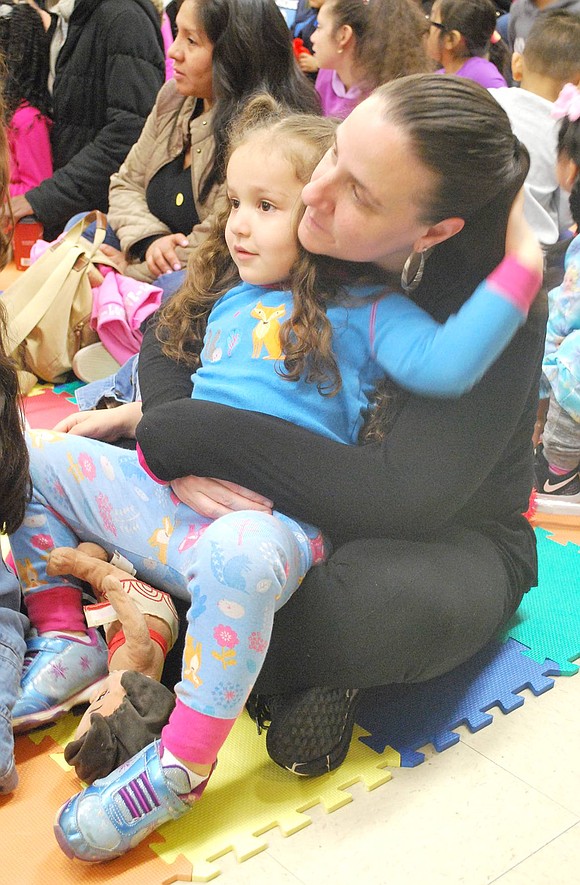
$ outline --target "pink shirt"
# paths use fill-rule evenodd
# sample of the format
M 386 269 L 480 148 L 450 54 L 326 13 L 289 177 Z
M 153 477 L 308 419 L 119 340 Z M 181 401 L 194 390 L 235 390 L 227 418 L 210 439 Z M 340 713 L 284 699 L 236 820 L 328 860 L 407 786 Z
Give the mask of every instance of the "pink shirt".
M 320 97 L 323 115 L 345 119 L 356 106 L 367 96 L 367 92 L 356 86 L 347 89 L 334 69 L 320 69 L 317 76 L 315 87 Z
M 11 197 L 25 193 L 53 175 L 53 166 L 49 132 L 52 124 L 50 120 L 28 104 L 24 102 L 15 112 L 7 129 L 10 163 L 10 182 L 9 191 Z

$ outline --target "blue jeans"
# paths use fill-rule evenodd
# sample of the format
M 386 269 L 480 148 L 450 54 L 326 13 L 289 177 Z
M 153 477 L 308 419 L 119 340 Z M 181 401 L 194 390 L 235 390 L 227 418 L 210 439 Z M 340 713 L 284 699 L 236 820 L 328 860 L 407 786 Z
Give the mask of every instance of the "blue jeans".
M 28 629 L 28 620 L 20 611 L 21 590 L 18 580 L 6 566 L 0 554 L 0 794 L 11 791 L 16 786 L 17 778 L 14 763 L 14 740 L 12 728 L 11 712 L 19 692 L 24 656 L 26 648 L 24 637 Z

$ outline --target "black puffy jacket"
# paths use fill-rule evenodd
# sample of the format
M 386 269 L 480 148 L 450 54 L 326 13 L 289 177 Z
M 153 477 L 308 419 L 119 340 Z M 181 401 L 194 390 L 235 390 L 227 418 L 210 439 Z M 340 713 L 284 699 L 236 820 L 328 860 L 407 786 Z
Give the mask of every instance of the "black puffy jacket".
M 107 210 L 109 177 L 118 169 L 132 145 L 136 142 L 164 79 L 164 55 L 158 15 L 150 0 L 78 0 L 71 16 L 66 40 L 58 56 L 53 91 L 54 124 L 51 133 L 54 167 L 54 175 L 26 194 L 26 198 L 45 227 L 45 237 L 53 238 L 74 213 L 96 209 Z

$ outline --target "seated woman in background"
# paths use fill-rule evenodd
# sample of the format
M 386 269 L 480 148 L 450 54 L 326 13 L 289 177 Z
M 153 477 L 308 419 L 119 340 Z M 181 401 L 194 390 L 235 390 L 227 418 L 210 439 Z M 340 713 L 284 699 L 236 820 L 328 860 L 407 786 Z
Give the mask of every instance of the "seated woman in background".
M 487 88 L 507 86 L 506 78 L 510 78 L 510 54 L 507 46 L 496 33 L 496 10 L 491 0 L 435 0 L 429 20 L 428 52 L 431 58 L 442 66 L 441 72 L 469 78 Z
M 320 110 L 312 87 L 300 72 L 294 58 L 285 20 L 272 0 L 182 0 L 177 17 L 177 35 L 168 55 L 174 60 L 174 78 L 163 87 L 139 139 L 118 172 L 111 177 L 108 221 L 119 242 L 121 252 L 106 248 L 129 276 L 150 282 L 162 276 L 160 283 L 167 295 L 176 290 L 182 282 L 189 252 L 207 237 L 210 221 L 224 200 L 224 161 L 228 127 L 246 100 L 254 91 L 266 91 L 293 110 L 316 113 Z M 255 44 L 248 46 L 248 36 L 255 35 Z

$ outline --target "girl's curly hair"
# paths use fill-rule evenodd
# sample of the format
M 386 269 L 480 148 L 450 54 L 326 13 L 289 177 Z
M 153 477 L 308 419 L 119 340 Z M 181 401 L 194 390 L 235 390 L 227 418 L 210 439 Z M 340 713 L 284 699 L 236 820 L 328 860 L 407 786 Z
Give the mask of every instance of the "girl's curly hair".
M 12 6 L 7 14 L 0 16 L 0 55 L 4 58 L 3 87 L 6 116 L 9 121 L 22 102 L 26 102 L 46 116 L 50 115 L 51 101 L 47 86 L 49 70 L 49 39 L 39 14 L 34 8 L 26 3 L 20 3 Z
M 286 380 L 295 381 L 300 378 L 317 385 L 321 395 L 334 395 L 341 387 L 340 373 L 332 349 L 332 328 L 326 313 L 326 305 L 330 300 L 340 298 L 341 282 L 333 279 L 330 262 L 308 254 L 298 243 L 299 257 L 291 271 L 287 286 L 293 295 L 293 314 L 281 327 L 280 341 L 285 357 L 278 371 Z M 186 281 L 181 290 L 166 303 L 160 312 L 157 334 L 166 355 L 196 369 L 199 365 L 208 316 L 215 302 L 240 281 L 237 269 L 226 245 L 224 233 L 230 210 L 228 206 L 217 218 L 207 239 L 194 252 L 189 260 Z M 331 119 L 304 114 L 294 114 L 267 95 L 258 95 L 251 99 L 246 108 L 229 133 L 229 156 L 240 146 L 252 140 L 267 142 L 269 153 L 277 149 L 290 162 L 298 181 L 307 184 L 315 167 L 333 142 L 336 125 Z M 295 235 L 305 207 L 299 200 L 294 225 Z

